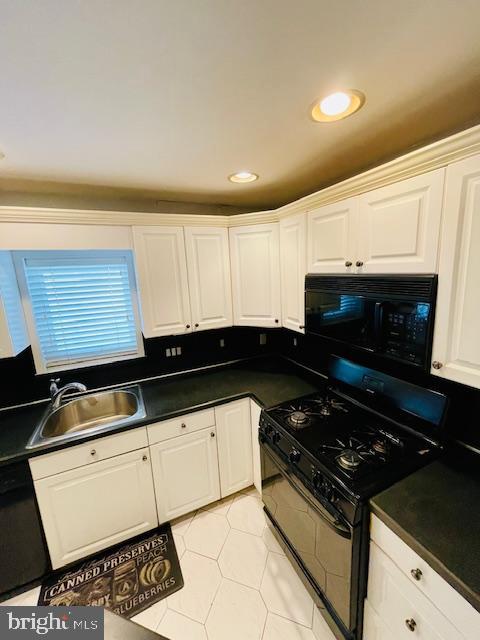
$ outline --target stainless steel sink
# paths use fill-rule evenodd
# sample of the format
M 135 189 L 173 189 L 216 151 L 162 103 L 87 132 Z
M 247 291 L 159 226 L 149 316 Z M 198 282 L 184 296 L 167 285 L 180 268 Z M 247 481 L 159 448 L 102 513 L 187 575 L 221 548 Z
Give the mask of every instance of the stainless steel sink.
M 50 405 L 29 442 L 26 448 L 33 448 L 54 442 L 74 439 L 84 434 L 92 434 L 109 430 L 122 425 L 126 425 L 142 419 L 146 414 L 140 387 L 136 385 L 134 386 L 95 393 L 84 394 L 66 402 L 54 411 Z

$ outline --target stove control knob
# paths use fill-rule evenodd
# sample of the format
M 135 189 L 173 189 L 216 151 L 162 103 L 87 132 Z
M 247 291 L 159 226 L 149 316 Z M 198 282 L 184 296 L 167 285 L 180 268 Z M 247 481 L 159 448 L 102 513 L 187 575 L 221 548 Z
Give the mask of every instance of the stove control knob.
M 321 491 L 323 495 L 327 500 L 331 500 L 334 496 L 334 492 L 331 483 L 326 480 L 324 480 L 321 487 Z
M 272 426 L 267 424 L 267 425 L 264 426 L 264 431 L 267 436 L 269 436 L 271 435 L 273 431 L 273 427 Z
M 295 449 L 292 449 L 289 454 L 289 459 L 291 463 L 297 463 L 300 459 L 301 455 L 299 451 Z
M 323 478 L 321 473 L 317 471 L 313 470 L 312 473 L 312 481 L 314 486 L 317 490 L 321 488 Z
M 276 431 L 275 430 L 271 436 L 271 439 L 273 443 L 273 444 L 277 444 L 279 441 L 281 437 L 279 432 Z

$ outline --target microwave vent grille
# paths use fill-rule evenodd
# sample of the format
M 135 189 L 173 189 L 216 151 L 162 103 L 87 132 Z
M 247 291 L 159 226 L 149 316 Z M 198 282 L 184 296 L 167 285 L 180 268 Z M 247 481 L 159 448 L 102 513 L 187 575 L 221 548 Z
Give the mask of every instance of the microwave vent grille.
M 305 283 L 307 290 L 360 295 L 378 298 L 385 297 L 399 299 L 431 302 L 435 298 L 437 275 L 414 276 L 396 275 L 380 276 L 374 275 L 370 276 L 366 275 L 327 275 L 307 274 Z

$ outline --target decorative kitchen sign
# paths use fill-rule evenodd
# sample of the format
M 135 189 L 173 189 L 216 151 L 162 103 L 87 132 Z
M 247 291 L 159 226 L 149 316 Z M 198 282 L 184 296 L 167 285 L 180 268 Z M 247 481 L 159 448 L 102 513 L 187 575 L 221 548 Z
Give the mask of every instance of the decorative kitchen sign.
M 56 572 L 42 584 L 38 605 L 44 606 L 102 606 L 127 617 L 135 615 L 153 604 L 183 587 L 183 579 L 170 525 L 166 524 L 158 528 L 155 532 L 138 537 L 127 545 L 118 546 L 106 556 L 97 556 L 87 562 L 76 565 L 67 572 Z

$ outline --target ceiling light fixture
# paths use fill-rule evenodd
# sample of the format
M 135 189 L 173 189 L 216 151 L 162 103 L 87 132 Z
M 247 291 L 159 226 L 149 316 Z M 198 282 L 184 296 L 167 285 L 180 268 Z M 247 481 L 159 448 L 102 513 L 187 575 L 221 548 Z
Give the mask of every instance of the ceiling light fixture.
M 328 95 L 316 101 L 312 107 L 311 112 L 312 118 L 318 122 L 330 122 L 342 119 L 354 113 L 364 104 L 365 100 L 364 94 L 356 90 L 348 90 L 346 91 L 339 91 Z
M 240 171 L 230 175 L 228 178 L 231 182 L 238 183 L 248 183 L 256 181 L 260 177 L 256 174 L 248 171 Z

